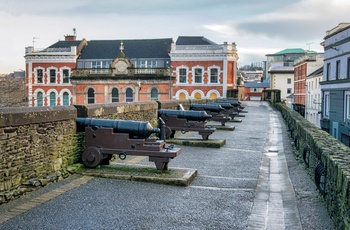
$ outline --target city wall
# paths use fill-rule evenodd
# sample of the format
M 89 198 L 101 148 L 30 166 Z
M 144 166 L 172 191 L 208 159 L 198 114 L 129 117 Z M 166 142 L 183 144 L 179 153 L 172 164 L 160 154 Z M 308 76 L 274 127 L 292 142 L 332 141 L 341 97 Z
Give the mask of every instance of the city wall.
M 157 109 L 179 109 L 179 104 L 182 104 L 185 109 L 189 109 L 191 100 L 178 101 L 172 100 L 159 102 L 155 101 L 145 102 L 103 104 L 48 107 L 34 107 L 0 108 L 0 205 L 33 190 L 67 177 L 79 169 L 81 158 L 81 154 L 84 149 L 84 133 L 77 133 L 76 128 L 75 117 L 81 117 L 145 121 L 149 121 L 154 128 L 158 126 Z M 209 100 L 192 100 L 192 102 L 199 103 L 205 103 Z
M 337 229 L 350 229 L 350 148 L 342 144 L 326 132 L 321 130 L 298 114 L 298 113 L 281 104 L 276 104 L 276 108 L 280 111 L 289 129 L 292 140 L 294 143 L 296 156 L 305 166 L 320 192 L 326 204 L 328 210 L 337 225 Z

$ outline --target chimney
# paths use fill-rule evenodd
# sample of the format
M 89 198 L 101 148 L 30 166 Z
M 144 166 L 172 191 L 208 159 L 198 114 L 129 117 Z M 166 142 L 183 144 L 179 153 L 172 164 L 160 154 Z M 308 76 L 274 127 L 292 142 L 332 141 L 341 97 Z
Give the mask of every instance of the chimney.
M 65 41 L 75 41 L 76 40 L 76 36 L 74 35 L 66 35 L 65 37 Z

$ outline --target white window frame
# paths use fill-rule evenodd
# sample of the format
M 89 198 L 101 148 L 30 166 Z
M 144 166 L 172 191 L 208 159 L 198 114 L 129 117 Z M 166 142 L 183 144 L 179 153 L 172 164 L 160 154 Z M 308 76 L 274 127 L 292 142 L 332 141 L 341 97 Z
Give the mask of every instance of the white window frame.
M 329 118 L 330 106 L 330 93 L 329 91 L 325 91 L 323 95 L 324 96 L 323 105 L 323 117 L 325 118 Z
M 192 68 L 193 84 L 203 84 L 204 72 L 204 68 L 200 66 L 197 66 Z M 196 71 L 198 68 L 201 72 L 200 78 L 200 82 L 196 82 Z
M 61 83 L 63 84 L 70 84 L 70 76 L 71 72 L 70 68 L 66 67 L 64 67 L 60 69 L 61 79 Z M 68 72 L 68 82 L 66 83 L 64 81 L 64 70 L 67 70 Z
M 34 69 L 35 79 L 34 78 L 35 84 L 45 84 L 44 83 L 45 69 L 41 67 L 38 67 Z M 42 82 L 40 83 L 38 81 L 38 70 L 42 70 Z
M 176 72 L 177 70 L 177 77 L 178 75 L 177 79 L 177 83 L 180 84 L 188 84 L 188 79 L 189 71 L 188 67 L 184 66 L 178 66 Z M 184 82 L 180 82 L 180 69 L 185 69 L 186 71 L 186 81 Z
M 209 69 L 208 79 L 209 77 L 209 82 L 212 84 L 219 84 L 220 82 L 220 68 L 215 66 L 211 67 Z M 217 82 L 212 82 L 211 79 L 211 73 L 212 69 L 216 69 L 217 71 Z
M 58 70 L 57 68 L 51 67 L 52 68 L 48 68 L 48 84 L 57 84 L 57 80 Z M 54 70 L 55 72 L 55 81 L 53 82 L 51 82 L 51 70 Z

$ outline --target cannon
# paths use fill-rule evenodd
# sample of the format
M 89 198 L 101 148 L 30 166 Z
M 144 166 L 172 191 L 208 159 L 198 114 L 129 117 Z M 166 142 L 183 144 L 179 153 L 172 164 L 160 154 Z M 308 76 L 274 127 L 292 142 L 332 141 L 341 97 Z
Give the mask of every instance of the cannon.
M 213 115 L 212 116 L 211 120 L 220 122 L 222 126 L 225 126 L 225 123 L 231 119 L 231 118 L 226 116 L 222 113 L 225 109 L 220 105 L 218 104 L 190 104 L 190 109 L 194 111 L 206 111 L 209 115 Z
M 158 117 L 163 120 L 165 124 L 165 128 L 166 138 L 173 138 L 176 131 L 180 131 L 184 133 L 191 131 L 198 132 L 199 136 L 200 134 L 204 140 L 208 140 L 209 135 L 210 135 L 217 129 L 206 127 L 207 121 L 213 117 L 204 111 L 179 110 L 158 109 Z
M 83 130 L 85 133 L 85 149 L 82 155 L 82 160 L 85 166 L 90 168 L 94 168 L 101 164 L 108 164 L 114 154 L 118 155 L 120 159 L 124 160 L 129 155 L 148 156 L 150 161 L 155 163 L 157 170 L 167 170 L 170 160 L 179 155 L 182 149 L 176 148 L 172 145 L 167 146 L 164 140 L 159 140 L 155 138 L 149 138 L 153 134 L 157 134 L 161 131 L 157 128 L 153 128 L 149 122 L 144 122 L 124 120 L 99 119 L 89 118 L 76 118 L 77 128 L 78 132 Z
M 240 101 L 236 100 L 220 99 L 216 101 L 218 102 L 216 103 L 219 103 L 224 102 L 229 103 L 236 108 L 237 111 L 240 112 L 245 108 Z
M 227 102 L 218 102 L 214 103 L 207 103 L 210 104 L 219 104 L 224 110 L 221 111 L 221 113 L 231 118 L 232 119 L 234 119 L 238 114 L 238 113 L 234 106 Z

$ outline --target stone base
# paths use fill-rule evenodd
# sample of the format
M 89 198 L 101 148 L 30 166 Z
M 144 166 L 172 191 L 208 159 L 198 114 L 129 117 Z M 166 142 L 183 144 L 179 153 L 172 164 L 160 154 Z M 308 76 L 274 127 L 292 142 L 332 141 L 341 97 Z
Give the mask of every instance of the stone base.
M 85 176 L 91 176 L 125 180 L 138 181 L 179 186 L 188 186 L 194 179 L 197 175 L 197 169 L 175 168 L 170 168 L 167 170 L 156 170 L 155 167 L 134 164 L 130 165 L 126 164 L 112 164 L 110 165 L 101 165 L 94 169 L 88 168 L 82 169 L 79 173 Z

